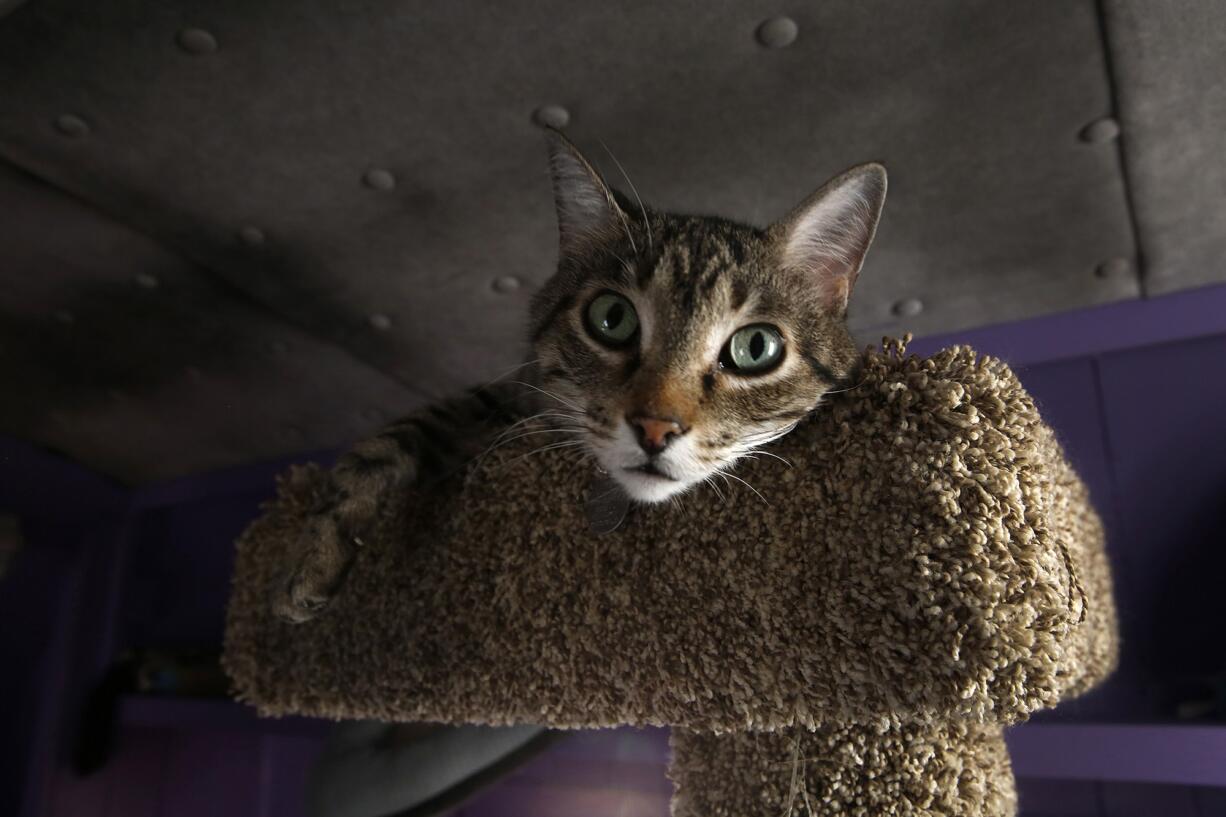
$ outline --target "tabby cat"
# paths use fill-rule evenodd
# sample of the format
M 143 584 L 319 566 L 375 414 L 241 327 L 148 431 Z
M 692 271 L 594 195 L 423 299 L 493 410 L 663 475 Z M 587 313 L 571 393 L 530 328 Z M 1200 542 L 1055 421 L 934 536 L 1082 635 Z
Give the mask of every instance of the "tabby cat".
M 848 299 L 877 225 L 886 192 L 886 170 L 876 163 L 857 166 L 827 183 L 778 223 L 764 230 L 712 217 L 681 216 L 653 211 L 611 189 L 577 149 L 560 132 L 549 132 L 549 160 L 560 233 L 559 269 L 536 297 L 530 313 L 531 361 L 508 381 L 484 387 L 393 424 L 344 455 L 331 473 L 329 488 L 304 535 L 304 559 L 291 572 L 277 606 L 279 614 L 295 622 L 312 618 L 333 598 L 380 502 L 409 484 L 437 478 L 466 464 L 490 445 L 498 431 L 526 418 L 549 425 L 565 442 L 590 455 L 595 472 L 627 500 L 649 503 L 666 501 L 730 468 L 741 457 L 788 432 L 830 392 L 851 385 L 860 355 L 844 323 Z

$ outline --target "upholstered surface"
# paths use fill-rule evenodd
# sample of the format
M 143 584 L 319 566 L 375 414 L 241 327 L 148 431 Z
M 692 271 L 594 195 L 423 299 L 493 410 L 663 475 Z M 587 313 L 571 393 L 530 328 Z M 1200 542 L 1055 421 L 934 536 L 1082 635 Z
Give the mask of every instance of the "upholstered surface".
M 1117 625 L 1102 525 L 1052 433 L 1008 366 L 960 346 L 921 360 L 893 345 L 867 356 L 862 385 L 835 396 L 797 429 L 739 472 L 746 483 L 695 491 L 683 505 L 635 507 L 615 532 L 594 534 L 583 509 L 592 466 L 571 451 L 520 440 L 498 448 L 455 479 L 386 503 L 336 598 L 316 619 L 296 625 L 273 616 L 290 566 L 323 555 L 301 536 L 317 503 L 319 469 L 296 468 L 282 481 L 279 499 L 239 539 L 223 661 L 239 697 L 266 714 L 577 727 L 659 723 L 678 727 L 673 763 L 676 817 L 784 814 L 798 806 L 797 780 L 817 806 L 802 813 L 907 815 L 1011 817 L 1013 784 L 1000 728 L 1100 683 L 1117 663 Z
M 833 173 L 870 158 L 891 168 L 891 200 L 852 305 L 851 322 L 863 338 L 908 330 L 923 334 L 1013 319 L 1221 280 L 1222 215 L 1211 206 L 1222 179 L 1221 91 L 1213 86 L 1222 13 L 1203 8 L 1182 22 L 1127 0 L 1107 1 L 1106 33 L 1095 2 L 980 4 L 957 0 L 913 4 L 858 0 L 781 6 L 765 2 L 525 3 L 225 0 L 35 0 L 0 8 L 0 158 L 43 181 L 5 173 L 4 202 L 0 260 L 6 342 L 0 376 L 22 405 L 0 409 L 0 431 L 49 445 L 132 483 L 335 444 L 378 424 L 376 416 L 493 375 L 519 361 L 525 297 L 550 274 L 556 244 L 538 122 L 560 125 L 625 188 L 609 146 L 644 198 L 657 205 L 768 223 Z M 198 315 L 243 323 L 236 342 L 182 336 Z M 101 288 L 104 282 L 158 272 L 171 264 L 183 286 Z M 245 341 L 280 334 L 302 339 L 284 356 L 263 356 Z M 178 383 L 204 357 L 212 373 L 205 398 Z M 1115 139 L 1113 87 L 1122 103 L 1123 140 Z M 277 425 L 273 415 L 291 403 L 300 409 Z M 1134 218 L 1145 254 L 1137 260 Z
M 1008 752 L 999 725 L 958 722 L 932 724 L 887 724 L 825 727 L 813 732 L 799 728 L 767 734 L 746 732 L 717 736 L 674 729 L 671 742 L 675 759 L 668 773 L 676 786 L 670 817 L 773 817 L 792 814 L 807 817 L 831 817 L 848 814 L 878 817 L 1016 817 L 1018 799 Z M 757 785 L 747 785 L 747 770 L 759 770 Z
M 290 567 L 309 555 L 300 542 L 321 481 L 318 470 L 297 470 L 283 481 L 280 500 L 241 537 L 228 617 L 225 662 L 239 696 L 269 714 L 588 727 L 623 724 L 670 724 L 715 731 L 873 721 L 885 716 L 916 721 L 949 717 L 1012 723 L 1100 681 L 1115 666 L 1115 615 L 1101 527 L 1085 489 L 1010 369 L 963 348 L 919 360 L 893 348 L 867 357 L 862 386 L 841 394 L 770 449 L 775 456 L 748 461 L 722 492 L 705 485 L 682 506 L 636 506 L 616 532 L 592 534 L 583 506 L 593 468 L 571 450 L 542 448 L 540 435 L 502 445 L 450 484 L 383 505 L 381 518 L 331 608 L 309 623 L 293 625 L 274 616 Z

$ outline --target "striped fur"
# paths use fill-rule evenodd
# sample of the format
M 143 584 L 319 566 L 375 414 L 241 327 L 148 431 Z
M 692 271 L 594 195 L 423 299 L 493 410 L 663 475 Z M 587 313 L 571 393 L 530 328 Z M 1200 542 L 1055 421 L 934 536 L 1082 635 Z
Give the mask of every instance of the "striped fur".
M 877 164 L 856 168 L 830 182 L 779 223 L 765 230 L 713 217 L 678 216 L 654 211 L 612 190 L 567 139 L 554 132 L 550 138 L 550 160 L 560 232 L 559 269 L 533 301 L 530 320 L 531 359 L 512 382 L 481 388 L 395 423 L 343 456 L 331 473 L 330 488 L 304 534 L 304 558 L 290 573 L 277 609 L 286 618 L 298 622 L 315 616 L 336 592 L 380 502 L 392 492 L 451 473 L 500 440 L 541 434 L 541 450 L 566 446 L 592 459 L 595 467 L 617 481 L 632 500 L 660 502 L 729 472 L 737 460 L 793 429 L 830 391 L 853 387 L 860 356 L 845 326 L 846 302 L 874 232 L 885 194 L 885 173 Z M 775 369 L 747 376 L 726 365 L 728 340 L 738 328 L 769 323 L 783 338 L 783 357 Z M 604 292 L 622 296 L 632 304 L 640 325 L 633 342 L 614 348 L 601 341 L 586 319 L 590 304 Z M 657 452 L 646 447 L 636 417 L 665 422 L 677 430 Z

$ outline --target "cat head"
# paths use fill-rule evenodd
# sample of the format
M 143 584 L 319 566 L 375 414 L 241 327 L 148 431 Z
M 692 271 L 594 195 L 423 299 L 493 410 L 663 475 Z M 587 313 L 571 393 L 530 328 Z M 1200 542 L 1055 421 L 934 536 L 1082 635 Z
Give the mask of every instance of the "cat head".
M 651 210 L 611 189 L 571 143 L 558 132 L 549 133 L 549 156 L 560 234 L 559 270 L 535 297 L 532 310 L 532 339 L 542 390 L 550 396 L 549 414 L 581 438 L 586 449 L 635 501 L 660 502 L 729 469 L 735 461 L 791 430 L 828 392 L 850 386 L 860 356 L 845 323 L 848 299 L 877 225 L 886 192 L 886 171 L 878 164 L 859 165 L 827 183 L 777 223 L 764 230 L 716 218 L 672 215 Z

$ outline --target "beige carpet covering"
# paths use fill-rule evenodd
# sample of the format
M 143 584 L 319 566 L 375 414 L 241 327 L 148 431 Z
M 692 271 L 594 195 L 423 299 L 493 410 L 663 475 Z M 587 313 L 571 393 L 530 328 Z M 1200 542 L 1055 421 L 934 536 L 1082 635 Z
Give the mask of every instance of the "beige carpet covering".
M 942 723 L 827 726 L 815 732 L 796 728 L 774 733 L 745 732 L 721 735 L 674 731 L 674 762 L 669 772 L 676 785 L 672 811 L 675 817 L 805 817 L 812 815 L 922 815 L 934 817 L 1015 814 L 1017 797 L 1001 726 L 950 720 Z
M 661 723 L 676 726 L 677 816 L 813 813 L 934 814 L 1012 814 L 1015 796 L 999 727 L 1084 690 L 1108 674 L 1116 660 L 1116 623 L 1100 523 L 1054 436 L 1007 365 L 959 347 L 919 360 L 893 342 L 867 356 L 861 386 L 834 397 L 805 424 L 770 448 L 772 456 L 746 461 L 734 472 L 758 491 L 737 483 L 698 490 L 677 507 L 636 508 L 613 535 L 589 534 L 582 506 L 591 466 L 565 449 L 532 454 L 542 435 L 500 447 L 443 489 L 385 509 L 377 537 L 359 556 L 341 596 L 321 618 L 297 627 L 274 618 L 270 605 L 318 481 L 318 470 L 296 468 L 281 482 L 279 498 L 240 539 L 224 660 L 240 697 L 269 714 L 587 727 Z

